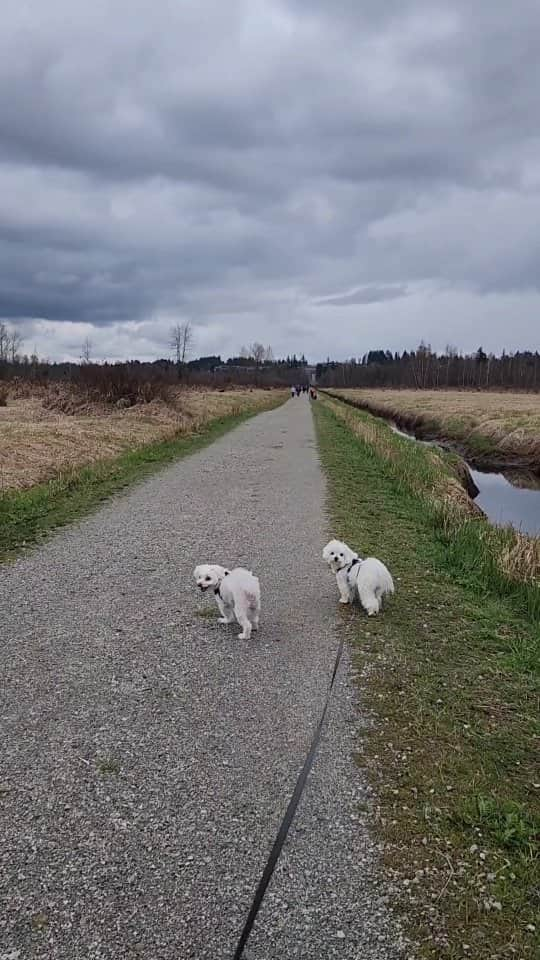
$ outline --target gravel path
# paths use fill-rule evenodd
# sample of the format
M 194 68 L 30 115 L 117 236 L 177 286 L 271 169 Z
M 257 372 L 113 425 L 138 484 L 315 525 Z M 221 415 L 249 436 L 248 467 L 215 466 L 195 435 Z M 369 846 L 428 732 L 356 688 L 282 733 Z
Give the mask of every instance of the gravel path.
M 0 571 L 0 610 L 3 638 L 0 798 L 0 960 L 132 960 L 229 959 L 319 716 L 337 645 L 336 587 L 319 558 L 325 540 L 324 493 L 308 399 L 301 397 L 247 422 L 209 447 L 171 467 L 109 503 L 90 518 L 64 530 L 35 553 Z M 359 813 L 368 793 L 352 758 L 358 715 L 347 662 L 340 670 L 324 740 L 285 849 L 245 954 L 246 959 L 389 960 L 404 956 L 383 888 L 375 873 L 376 853 Z M 191 573 L 196 561 L 249 564 L 260 577 L 263 595 L 262 628 L 251 642 L 237 640 L 238 629 L 217 624 L 213 598 L 197 594 Z

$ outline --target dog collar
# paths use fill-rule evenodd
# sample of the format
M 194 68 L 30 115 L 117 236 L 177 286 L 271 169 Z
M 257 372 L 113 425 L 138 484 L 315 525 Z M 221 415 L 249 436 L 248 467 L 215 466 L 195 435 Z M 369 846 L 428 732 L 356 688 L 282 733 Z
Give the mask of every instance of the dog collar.
M 218 586 L 214 588 L 214 592 L 216 596 L 217 595 L 221 596 L 220 592 L 221 586 L 222 580 Z M 230 571 L 226 570 L 224 574 L 224 577 L 228 575 Z
M 347 569 L 347 572 L 350 572 L 355 565 L 359 565 L 362 562 L 359 557 L 357 557 L 348 565 Z

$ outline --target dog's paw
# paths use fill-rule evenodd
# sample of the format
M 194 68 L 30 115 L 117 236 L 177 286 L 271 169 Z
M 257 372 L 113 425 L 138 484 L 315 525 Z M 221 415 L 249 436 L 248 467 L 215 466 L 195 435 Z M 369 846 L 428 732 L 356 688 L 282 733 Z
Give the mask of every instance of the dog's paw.
M 243 630 L 242 632 L 238 634 L 238 639 L 242 640 L 247 639 L 249 639 L 249 637 Z
M 339 603 L 344 604 L 348 604 L 350 603 L 350 599 L 349 598 L 341 597 L 340 596 Z
M 231 622 L 227 618 L 223 617 L 219 617 L 221 618 L 218 618 L 218 623 L 223 624 L 227 624 Z

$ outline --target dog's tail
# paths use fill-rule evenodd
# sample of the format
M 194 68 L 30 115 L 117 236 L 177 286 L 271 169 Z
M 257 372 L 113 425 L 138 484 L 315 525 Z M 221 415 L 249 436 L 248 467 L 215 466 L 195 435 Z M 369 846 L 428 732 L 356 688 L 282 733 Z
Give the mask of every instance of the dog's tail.
M 384 563 L 376 558 L 366 558 L 358 567 L 358 576 L 362 578 L 363 582 L 367 582 L 377 591 L 378 595 L 391 594 L 395 593 L 395 586 L 391 575 Z
M 381 585 L 384 592 L 390 594 L 394 594 L 395 590 L 394 582 L 390 573 L 386 567 L 382 565 L 384 568 L 384 572 L 382 572 L 381 581 Z

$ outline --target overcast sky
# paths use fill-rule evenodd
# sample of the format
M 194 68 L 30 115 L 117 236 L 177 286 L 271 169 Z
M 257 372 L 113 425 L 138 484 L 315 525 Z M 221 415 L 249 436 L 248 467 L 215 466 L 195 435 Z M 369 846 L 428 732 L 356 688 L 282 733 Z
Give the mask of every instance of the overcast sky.
M 305 352 L 310 359 L 355 357 L 372 348 L 411 349 L 422 338 L 441 350 L 448 342 L 464 350 L 540 348 L 540 2 L 518 0 L 511 6 L 486 0 L 146 0 L 3 0 L 0 39 L 0 315 L 22 331 L 26 347 L 52 359 L 79 358 L 84 338 L 91 338 L 95 359 L 153 358 L 168 355 L 171 323 L 189 318 L 195 327 L 195 353 L 231 355 L 254 338 L 271 344 L 276 355 Z

